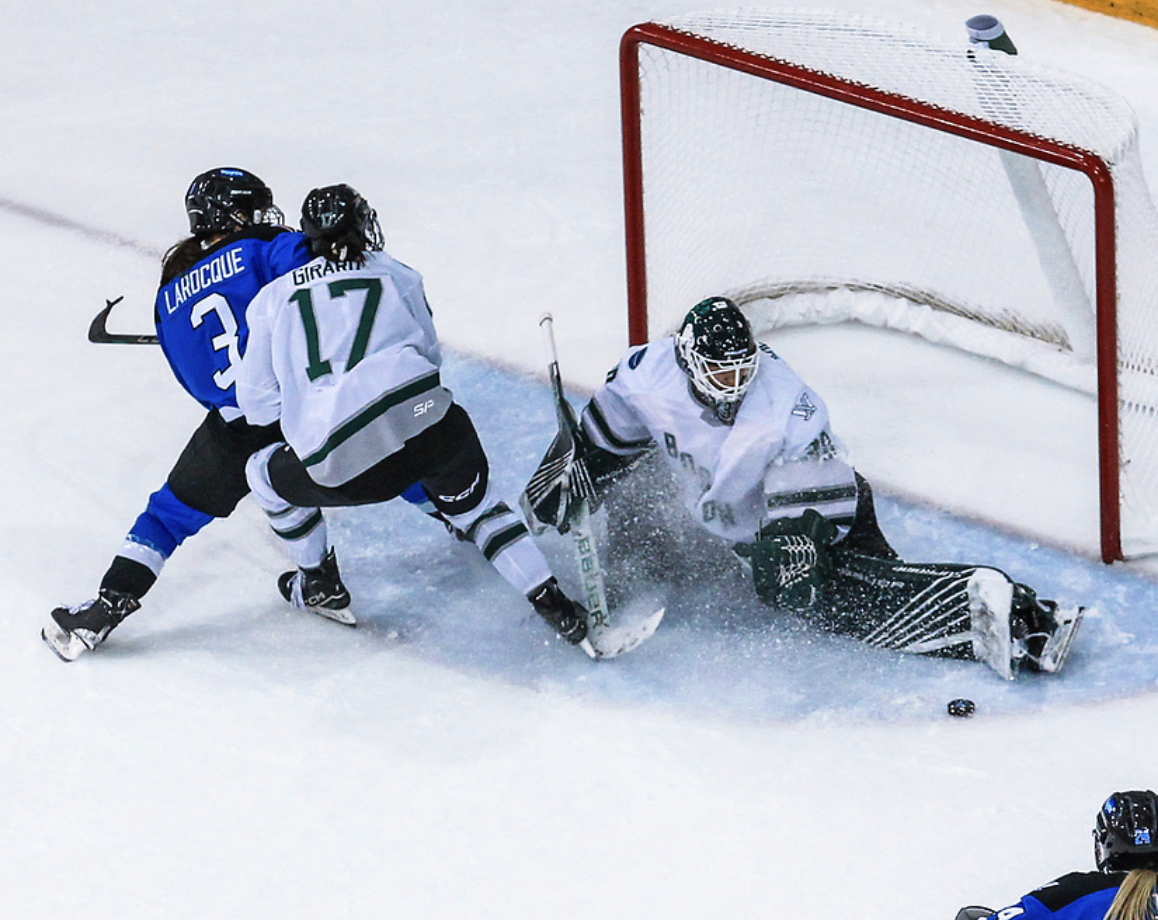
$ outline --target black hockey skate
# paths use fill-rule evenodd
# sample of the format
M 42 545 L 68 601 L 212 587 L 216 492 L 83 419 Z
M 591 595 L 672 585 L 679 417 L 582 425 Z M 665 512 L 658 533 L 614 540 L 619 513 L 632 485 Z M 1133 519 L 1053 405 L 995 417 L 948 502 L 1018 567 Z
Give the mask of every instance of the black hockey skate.
M 1079 607 L 1061 611 L 1056 602 L 1037 598 L 1036 593 L 1025 585 L 1014 584 L 1011 608 L 1011 633 L 1015 648 L 1015 655 L 1028 671 L 1052 673 L 1060 671 L 1068 657 L 1071 646 L 1084 614 L 1084 608 Z
M 569 643 L 580 646 L 590 657 L 598 657 L 587 638 L 588 632 L 587 612 L 584 608 L 567 597 L 559 587 L 556 579 L 553 577 L 532 592 L 528 598 L 537 613 L 553 627 L 559 636 Z
M 278 578 L 278 588 L 284 598 L 296 608 L 303 609 L 351 627 L 356 625 L 356 619 L 348 609 L 351 603 L 351 597 L 341 578 L 334 550 L 332 546 L 319 566 L 310 568 L 300 568 L 295 571 L 285 572 Z
M 57 607 L 51 613 L 51 623 L 41 630 L 41 637 L 60 659 L 67 662 L 75 661 L 85 650 L 93 650 L 103 642 L 111 631 L 130 614 L 141 607 L 139 600 L 128 594 L 102 589 L 96 598 L 71 608 Z

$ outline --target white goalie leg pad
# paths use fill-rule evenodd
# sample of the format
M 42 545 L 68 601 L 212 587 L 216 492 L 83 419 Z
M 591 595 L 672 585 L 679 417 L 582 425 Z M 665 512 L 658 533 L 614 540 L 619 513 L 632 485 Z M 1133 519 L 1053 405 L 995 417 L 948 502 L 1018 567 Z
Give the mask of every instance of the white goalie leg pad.
M 273 488 L 268 471 L 269 461 L 273 454 L 285 445 L 278 443 L 269 446 L 251 456 L 246 465 L 246 478 L 255 499 L 266 515 L 271 528 L 281 541 L 292 561 L 300 568 L 313 568 L 320 565 L 329 548 L 326 522 L 320 508 L 304 508 L 293 505 L 283 499 Z
M 1014 648 L 1011 633 L 1010 616 L 1013 594 L 1013 584 L 1005 574 L 995 569 L 979 568 L 970 578 L 968 585 L 972 648 L 975 659 L 985 663 L 1006 680 L 1014 680 Z

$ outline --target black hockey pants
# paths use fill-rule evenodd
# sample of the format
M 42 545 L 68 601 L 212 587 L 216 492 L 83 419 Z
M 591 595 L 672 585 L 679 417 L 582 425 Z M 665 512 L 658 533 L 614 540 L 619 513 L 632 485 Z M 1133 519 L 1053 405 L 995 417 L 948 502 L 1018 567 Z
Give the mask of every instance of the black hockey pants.
M 310 478 L 307 469 L 288 445 L 274 453 L 269 462 L 269 477 L 275 491 L 285 500 L 301 507 L 338 507 L 380 503 L 395 498 L 416 482 L 421 483 L 437 509 L 445 515 L 460 515 L 473 510 L 485 496 L 489 477 L 488 461 L 470 417 L 462 407 L 454 402 L 441 420 L 406 442 L 403 447 L 353 479 L 337 487 L 322 486 Z

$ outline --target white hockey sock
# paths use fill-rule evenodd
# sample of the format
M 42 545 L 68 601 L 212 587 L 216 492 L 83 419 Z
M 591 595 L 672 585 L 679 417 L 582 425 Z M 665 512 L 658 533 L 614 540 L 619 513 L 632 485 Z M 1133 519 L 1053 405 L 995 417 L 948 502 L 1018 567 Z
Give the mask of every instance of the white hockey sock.
M 147 567 L 155 576 L 159 577 L 166 561 L 166 557 L 156 550 L 146 544 L 130 539 L 126 539 L 117 555 L 134 561 Z
M 268 465 L 271 456 L 284 445 L 278 443 L 265 448 L 250 457 L 246 466 L 246 477 L 254 498 L 266 514 L 271 528 L 281 541 L 292 561 L 300 568 L 314 568 L 321 564 L 329 548 L 326 520 L 318 507 L 298 507 L 287 502 L 275 491 L 269 478 Z
M 475 510 L 461 515 L 447 516 L 448 520 L 471 539 L 504 579 L 525 596 L 552 577 L 549 565 L 531 536 L 523 520 L 502 501 L 492 501 L 489 493 Z

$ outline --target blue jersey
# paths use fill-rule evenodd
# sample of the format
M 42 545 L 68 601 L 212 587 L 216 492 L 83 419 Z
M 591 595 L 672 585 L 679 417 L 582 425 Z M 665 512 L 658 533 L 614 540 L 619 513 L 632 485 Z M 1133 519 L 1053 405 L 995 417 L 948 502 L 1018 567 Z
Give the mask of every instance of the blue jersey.
M 1026 895 L 1016 904 L 996 912 L 993 916 L 999 920 L 1103 920 L 1121 884 L 1126 877 L 1125 873 L 1079 872 L 1066 875 Z
M 199 262 L 161 286 L 156 296 L 155 313 L 158 339 L 175 376 L 188 393 L 207 409 L 227 409 L 227 414 L 237 417 L 234 377 L 248 341 L 247 307 L 260 288 L 277 277 L 312 260 L 304 234 L 271 227 L 253 227 L 230 236 L 206 252 Z

